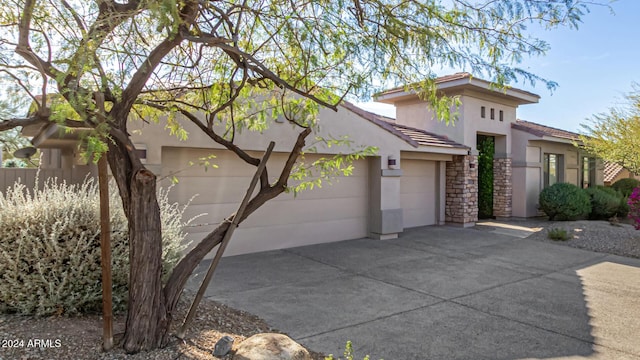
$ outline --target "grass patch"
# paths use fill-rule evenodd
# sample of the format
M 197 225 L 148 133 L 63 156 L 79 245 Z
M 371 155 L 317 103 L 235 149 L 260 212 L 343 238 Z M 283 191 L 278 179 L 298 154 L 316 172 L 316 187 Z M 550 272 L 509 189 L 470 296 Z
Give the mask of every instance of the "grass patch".
M 566 241 L 572 238 L 571 237 L 571 236 L 567 230 L 560 228 L 553 228 L 548 231 L 548 238 L 549 238 L 555 241 Z

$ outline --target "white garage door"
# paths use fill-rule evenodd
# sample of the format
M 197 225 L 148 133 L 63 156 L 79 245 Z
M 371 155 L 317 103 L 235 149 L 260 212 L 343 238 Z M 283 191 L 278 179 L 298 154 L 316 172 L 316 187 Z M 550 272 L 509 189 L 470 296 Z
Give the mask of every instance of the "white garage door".
M 295 197 L 291 194 L 284 193 L 264 205 L 243 222 L 235 232 L 226 254 L 230 255 L 366 237 L 368 214 L 368 173 L 366 161 L 360 161 L 355 164 L 353 176 L 336 178 L 329 184 L 300 193 Z M 196 241 L 212 230 L 216 224 L 236 211 L 255 171 L 255 167 L 246 164 L 230 152 L 221 150 L 174 148 L 162 148 L 163 177 L 175 176 L 179 181 L 170 194 L 170 200 L 184 203 L 197 194 L 186 213 L 186 218 L 207 212 L 195 222 L 202 225 L 189 227 L 189 238 Z M 273 153 L 268 168 L 271 182 L 278 176 L 287 154 Z M 218 167 L 206 170 L 200 165 L 189 165 L 189 161 L 197 163 L 199 159 L 212 154 L 217 157 L 210 161 Z M 320 156 L 306 155 L 306 161 L 310 162 Z M 262 154 L 253 154 L 259 158 Z
M 437 189 L 436 188 L 436 166 L 438 164 L 434 161 L 414 160 L 402 160 L 401 165 L 403 173 L 401 179 L 401 204 L 403 211 L 403 220 L 405 228 L 430 225 L 436 224 Z

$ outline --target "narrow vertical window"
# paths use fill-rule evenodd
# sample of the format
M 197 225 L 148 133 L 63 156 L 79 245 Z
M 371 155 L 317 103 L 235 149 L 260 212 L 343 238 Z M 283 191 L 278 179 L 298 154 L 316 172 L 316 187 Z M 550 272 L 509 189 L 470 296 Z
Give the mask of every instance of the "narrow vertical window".
M 500 110 L 499 113 L 499 121 L 502 121 L 500 122 L 504 121 L 504 114 L 503 110 Z
M 485 118 L 486 116 L 486 110 L 485 106 L 481 106 L 481 118 Z
M 493 120 L 495 119 L 495 110 L 496 109 L 492 108 L 490 110 L 490 119 Z

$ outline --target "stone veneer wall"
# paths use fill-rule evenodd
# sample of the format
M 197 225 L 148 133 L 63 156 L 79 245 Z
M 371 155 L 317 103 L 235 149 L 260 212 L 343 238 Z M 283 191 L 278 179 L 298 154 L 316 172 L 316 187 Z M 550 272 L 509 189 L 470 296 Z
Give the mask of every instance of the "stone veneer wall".
M 493 198 L 493 216 L 501 218 L 507 218 L 512 216 L 512 162 L 511 158 L 495 158 L 493 161 L 493 174 L 494 172 L 493 189 L 494 193 Z
M 453 156 L 453 162 L 446 162 L 446 190 L 445 221 L 463 225 L 471 225 L 478 220 L 478 165 L 477 156 L 471 155 L 465 156 Z

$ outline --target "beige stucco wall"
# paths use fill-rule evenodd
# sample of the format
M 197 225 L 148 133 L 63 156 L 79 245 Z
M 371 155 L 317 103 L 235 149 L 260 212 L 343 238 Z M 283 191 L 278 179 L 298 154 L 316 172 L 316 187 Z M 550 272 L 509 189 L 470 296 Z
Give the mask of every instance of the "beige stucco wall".
M 538 215 L 538 196 L 544 186 L 543 157 L 545 153 L 559 154 L 563 156 L 562 177 L 560 181 L 580 186 L 581 170 L 580 160 L 583 154 L 570 141 L 559 139 L 555 141 L 542 140 L 538 137 L 520 130 L 512 130 L 513 144 L 522 144 L 522 146 L 514 146 L 512 151 L 513 167 L 513 217 L 530 217 Z M 599 158 L 596 162 L 596 185 L 603 185 L 603 163 Z

